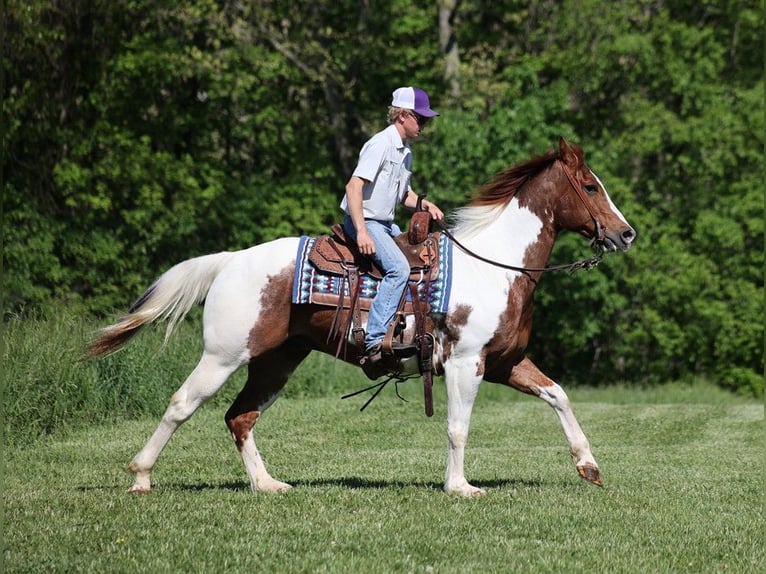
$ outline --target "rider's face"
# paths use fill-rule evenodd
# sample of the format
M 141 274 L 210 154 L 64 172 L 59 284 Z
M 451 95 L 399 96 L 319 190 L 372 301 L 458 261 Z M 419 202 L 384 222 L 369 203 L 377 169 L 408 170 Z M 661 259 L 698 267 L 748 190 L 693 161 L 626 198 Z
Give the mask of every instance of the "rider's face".
M 402 114 L 402 124 L 404 129 L 405 137 L 408 139 L 417 138 L 421 134 L 422 130 L 426 125 L 429 118 L 420 116 L 413 111 L 406 110 Z

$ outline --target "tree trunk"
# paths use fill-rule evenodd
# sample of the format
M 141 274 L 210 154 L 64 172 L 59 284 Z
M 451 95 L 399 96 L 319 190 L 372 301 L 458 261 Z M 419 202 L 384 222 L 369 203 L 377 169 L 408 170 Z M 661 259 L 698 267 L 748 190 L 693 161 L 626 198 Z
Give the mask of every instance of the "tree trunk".
M 460 99 L 460 63 L 457 38 L 453 29 L 454 22 L 461 0 L 439 0 L 438 5 L 439 39 L 440 50 L 444 57 L 444 79 L 447 86 L 447 97 L 457 104 Z

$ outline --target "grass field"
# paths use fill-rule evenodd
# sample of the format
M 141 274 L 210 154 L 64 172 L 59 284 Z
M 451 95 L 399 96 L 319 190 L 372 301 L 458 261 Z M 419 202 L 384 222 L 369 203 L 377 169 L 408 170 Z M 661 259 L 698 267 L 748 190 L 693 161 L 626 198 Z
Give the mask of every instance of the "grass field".
M 486 497 L 467 500 L 447 496 L 441 491 L 446 451 L 443 385 L 437 387 L 435 417 L 424 418 L 417 383 L 408 383 L 402 391 L 412 402 L 400 403 L 389 389 L 361 414 L 362 396 L 344 402 L 332 397 L 290 397 L 279 400 L 257 425 L 259 444 L 272 475 L 297 487 L 283 495 L 250 494 L 242 466 L 222 421 L 224 407 L 217 403 L 204 407 L 174 437 L 155 468 L 153 493 L 142 497 L 125 493 L 132 480 L 122 469 L 156 427 L 157 417 L 145 417 L 73 429 L 5 449 L 4 506 L 4 572 L 215 572 L 332 573 L 657 572 L 762 572 L 764 564 L 764 410 L 761 402 L 733 397 L 709 386 L 646 390 L 571 390 L 575 412 L 588 436 L 606 482 L 602 489 L 580 481 L 569 458 L 565 440 L 552 411 L 541 402 L 498 388 L 482 388 L 475 411 L 466 460 L 468 479 L 489 491 Z

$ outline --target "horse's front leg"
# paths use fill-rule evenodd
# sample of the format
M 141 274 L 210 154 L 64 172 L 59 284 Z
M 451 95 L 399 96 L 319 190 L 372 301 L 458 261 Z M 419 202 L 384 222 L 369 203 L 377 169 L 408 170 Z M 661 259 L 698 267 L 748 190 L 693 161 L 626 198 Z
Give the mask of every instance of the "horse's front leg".
M 473 405 L 481 382 L 481 376 L 477 375 L 479 361 L 477 357 L 459 360 L 450 359 L 445 365 L 445 375 L 448 405 L 448 419 L 447 423 L 449 447 L 444 490 L 448 493 L 467 497 L 483 495 L 485 491 L 468 483 L 464 473 L 464 456 Z
M 568 396 L 562 388 L 538 369 L 530 359 L 526 358 L 513 368 L 509 379 L 508 384 L 520 391 L 537 396 L 550 405 L 556 412 L 569 444 L 571 455 L 580 476 L 584 479 L 596 485 L 601 486 L 602 482 L 598 466 L 591 451 L 589 443 L 572 410 Z

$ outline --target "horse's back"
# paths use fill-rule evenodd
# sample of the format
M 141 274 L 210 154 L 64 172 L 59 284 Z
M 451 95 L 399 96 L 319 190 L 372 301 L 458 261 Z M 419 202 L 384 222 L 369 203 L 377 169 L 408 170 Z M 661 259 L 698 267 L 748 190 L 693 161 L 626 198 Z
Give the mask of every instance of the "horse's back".
M 293 269 L 300 238 L 296 237 L 285 237 L 256 245 L 237 251 L 219 275 L 220 280 L 228 280 L 237 276 L 244 278 L 255 279 L 264 275 L 272 275 L 288 268 Z
M 216 332 L 228 332 L 238 338 L 246 335 L 256 322 L 265 307 L 284 303 L 280 298 L 287 297 L 286 302 L 288 306 L 291 290 L 297 251 L 300 241 L 298 237 L 287 237 L 256 245 L 237 252 L 231 258 L 210 287 L 205 305 L 204 316 L 205 329 L 214 328 Z

